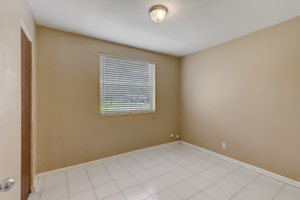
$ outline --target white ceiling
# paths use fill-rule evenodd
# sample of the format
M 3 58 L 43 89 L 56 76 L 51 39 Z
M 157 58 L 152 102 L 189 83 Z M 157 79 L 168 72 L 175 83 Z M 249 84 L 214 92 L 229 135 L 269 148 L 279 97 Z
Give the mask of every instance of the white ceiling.
M 222 42 L 230 40 L 300 15 L 300 0 L 28 0 L 37 24 L 79 34 L 149 50 L 176 56 L 183 56 L 196 51 L 204 49 Z M 148 11 L 151 6 L 156 4 L 162 4 L 169 8 L 169 13 L 165 21 L 161 23 L 155 23 L 149 18 Z

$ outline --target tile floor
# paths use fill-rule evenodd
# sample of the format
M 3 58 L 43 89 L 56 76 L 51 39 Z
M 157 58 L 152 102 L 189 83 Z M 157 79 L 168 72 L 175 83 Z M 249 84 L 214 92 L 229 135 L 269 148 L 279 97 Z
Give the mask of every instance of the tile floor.
M 286 184 L 279 181 L 247 169 L 216 158 L 187 146 L 182 144 L 171 144 L 173 145 L 160 146 L 100 161 L 87 166 L 62 172 L 55 175 L 43 178 L 42 192 L 30 194 L 29 200 L 182 200 L 186 199 L 191 200 L 300 200 L 300 189 Z

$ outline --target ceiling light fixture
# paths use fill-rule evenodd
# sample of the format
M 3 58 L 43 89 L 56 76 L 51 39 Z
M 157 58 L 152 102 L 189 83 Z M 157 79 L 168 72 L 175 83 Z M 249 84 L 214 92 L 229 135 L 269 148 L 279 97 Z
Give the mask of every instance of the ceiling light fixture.
M 150 16 L 152 20 L 156 22 L 160 22 L 164 20 L 165 19 L 168 12 L 168 10 L 165 6 L 161 5 L 155 5 L 151 7 L 149 11 Z

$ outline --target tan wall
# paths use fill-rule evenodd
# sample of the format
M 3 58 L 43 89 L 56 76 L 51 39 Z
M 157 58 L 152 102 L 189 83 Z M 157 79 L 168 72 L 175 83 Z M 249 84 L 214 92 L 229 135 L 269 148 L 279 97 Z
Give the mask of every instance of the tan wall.
M 300 17 L 217 46 L 187 56 L 182 59 L 181 78 L 181 130 L 183 134 L 183 140 L 231 157 L 254 165 L 291 178 L 300 181 L 300 59 Z M 228 146 L 226 150 L 221 149 L 221 141 L 226 141 Z
M 38 172 L 42 172 L 97 159 L 170 141 L 169 134 L 178 130 L 178 122 L 179 66 L 180 62 L 179 58 L 172 57 L 90 38 L 59 31 L 42 27 L 37 27 L 38 49 L 38 117 Z M 100 117 L 99 112 L 98 99 L 99 56 L 100 52 L 119 55 L 136 59 L 156 62 L 157 110 L 155 114 L 114 117 Z
M 29 9 L 25 0 L 1 0 L 0 3 L 0 160 L 0 180 L 9 177 L 15 178 L 16 182 L 15 188 L 9 192 L 5 193 L 0 193 L 0 199 L 11 200 L 15 200 L 20 199 L 20 192 L 21 148 L 21 68 L 21 61 L 20 20 L 22 19 L 30 34 L 33 40 L 33 80 L 35 83 L 35 25 Z M 35 92 L 33 88 L 33 101 L 35 97 Z

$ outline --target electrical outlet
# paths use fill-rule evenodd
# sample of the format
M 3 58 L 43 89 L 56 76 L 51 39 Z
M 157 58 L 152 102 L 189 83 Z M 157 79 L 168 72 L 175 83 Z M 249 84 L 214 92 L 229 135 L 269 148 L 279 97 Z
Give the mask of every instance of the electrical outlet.
M 173 138 L 174 138 L 174 134 L 170 134 L 170 137 Z
M 180 135 L 178 133 L 176 136 L 177 139 L 180 139 Z
M 224 150 L 225 148 L 226 150 L 227 146 L 226 142 L 222 142 L 222 143 L 221 145 Z

